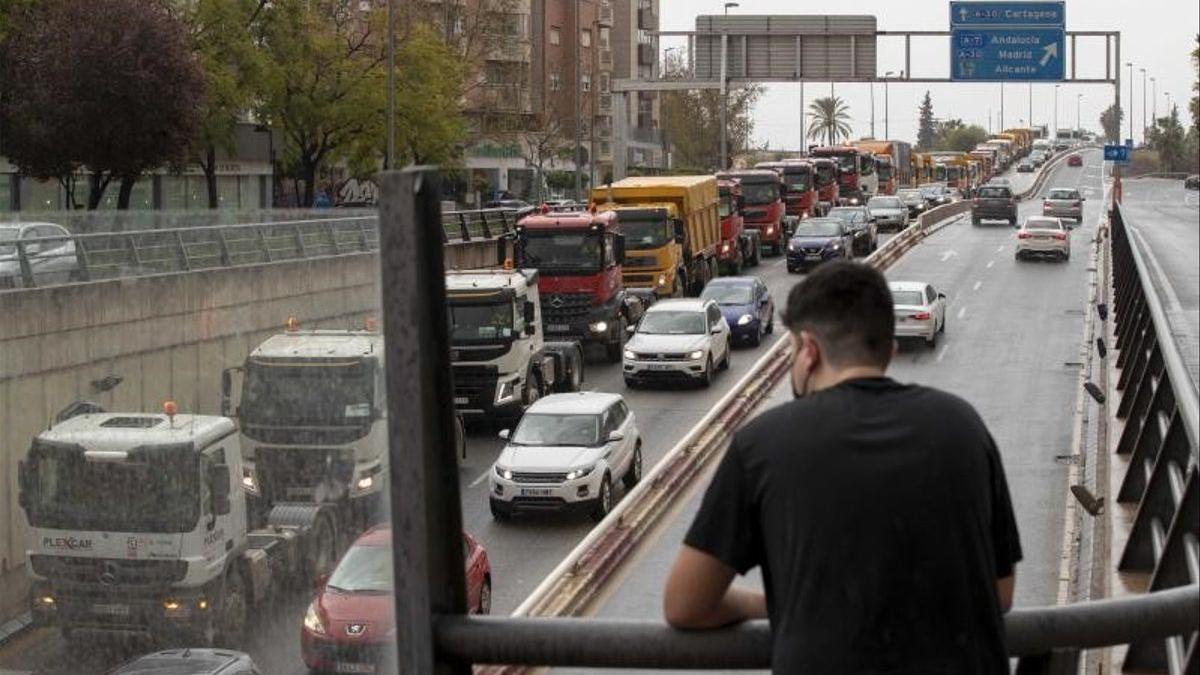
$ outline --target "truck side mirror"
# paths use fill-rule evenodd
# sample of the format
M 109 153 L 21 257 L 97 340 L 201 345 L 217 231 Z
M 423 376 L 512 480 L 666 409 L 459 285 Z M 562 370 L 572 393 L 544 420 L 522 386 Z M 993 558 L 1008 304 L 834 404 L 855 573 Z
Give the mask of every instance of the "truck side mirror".
M 523 308 L 523 313 L 525 324 L 525 329 L 526 335 L 532 335 L 536 333 L 536 307 L 533 302 L 525 301 Z
M 221 416 L 230 417 L 233 412 L 233 401 L 232 397 L 233 383 L 233 373 L 242 371 L 240 367 L 235 366 L 223 369 L 221 375 Z
M 745 199 L 743 195 L 737 195 L 735 199 L 736 208 L 739 213 L 743 212 L 745 209 Z
M 685 241 L 685 233 L 683 221 L 677 219 L 673 221 L 674 235 L 674 242 L 678 244 L 683 244 Z
M 502 268 L 507 258 L 508 248 L 508 236 L 501 236 L 496 238 L 496 266 Z M 517 249 L 515 237 L 513 241 L 514 257 Z
M 614 241 L 614 258 L 617 265 L 624 265 L 626 258 L 626 244 L 624 234 L 616 234 Z
M 32 502 L 32 494 L 34 478 L 30 469 L 24 460 L 18 462 L 18 505 L 24 510 L 28 510 Z
M 228 465 L 220 464 L 210 466 L 208 472 L 208 479 L 211 493 L 213 513 L 218 516 L 229 514 L 231 509 L 230 490 L 230 473 Z

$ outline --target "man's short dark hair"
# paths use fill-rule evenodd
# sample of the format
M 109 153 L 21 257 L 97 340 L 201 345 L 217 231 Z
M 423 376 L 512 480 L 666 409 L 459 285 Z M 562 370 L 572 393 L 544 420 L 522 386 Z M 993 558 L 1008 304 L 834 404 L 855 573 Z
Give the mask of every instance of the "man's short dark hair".
M 806 331 L 814 335 L 832 365 L 839 367 L 862 365 L 886 367 L 892 357 L 895 320 L 892 296 L 885 277 L 871 266 L 856 262 L 836 261 L 823 264 L 791 289 L 783 316 L 784 324 L 794 333 Z

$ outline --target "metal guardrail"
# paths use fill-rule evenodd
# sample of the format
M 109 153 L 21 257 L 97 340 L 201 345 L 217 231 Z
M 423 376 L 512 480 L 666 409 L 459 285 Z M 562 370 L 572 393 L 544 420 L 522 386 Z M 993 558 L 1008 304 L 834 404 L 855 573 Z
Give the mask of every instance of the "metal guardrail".
M 1198 425 L 1200 402 L 1183 358 L 1171 336 L 1169 321 L 1154 288 L 1141 252 L 1130 237 L 1122 207 L 1115 203 L 1110 215 L 1117 365 L 1121 372 L 1116 387 L 1121 393 L 1115 414 L 1126 421 L 1115 452 L 1131 458 L 1116 501 L 1137 505 L 1136 516 L 1118 566 L 1120 571 L 1148 573 L 1150 592 L 1200 582 L 1200 477 L 1198 473 Z M 1146 639 L 1132 642 L 1125 660 L 1125 668 L 1175 673 L 1200 672 L 1200 641 L 1194 629 L 1164 639 Z
M 0 290 L 41 287 L 58 284 L 172 273 L 376 251 L 378 244 L 378 216 L 345 217 L 227 225 L 123 231 L 19 239 L 0 244 Z M 442 214 L 441 238 L 443 243 L 489 240 L 511 233 L 521 212 L 510 209 L 485 209 L 469 211 L 450 211 Z

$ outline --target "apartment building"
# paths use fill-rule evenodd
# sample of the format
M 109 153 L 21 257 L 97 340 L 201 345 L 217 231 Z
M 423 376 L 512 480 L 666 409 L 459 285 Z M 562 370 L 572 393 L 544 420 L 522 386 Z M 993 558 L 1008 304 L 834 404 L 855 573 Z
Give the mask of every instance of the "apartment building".
M 613 60 L 612 79 L 651 79 L 659 76 L 659 50 L 658 37 L 660 0 L 612 0 L 613 10 L 612 46 Z M 653 169 L 666 168 L 666 142 L 660 129 L 660 95 L 655 92 L 639 92 L 626 97 L 626 109 L 613 114 L 625 114 L 627 165 L 631 171 L 638 168 Z

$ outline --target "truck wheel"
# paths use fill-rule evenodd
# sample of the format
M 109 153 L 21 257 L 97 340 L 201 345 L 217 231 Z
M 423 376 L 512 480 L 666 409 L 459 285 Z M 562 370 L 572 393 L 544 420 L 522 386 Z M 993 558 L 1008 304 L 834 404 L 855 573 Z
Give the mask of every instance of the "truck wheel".
M 701 386 L 705 388 L 710 387 L 713 381 L 714 374 L 713 371 L 714 370 L 711 355 L 707 359 L 701 382 Z
M 248 609 L 245 588 L 241 574 L 235 571 L 230 571 L 227 575 L 225 582 L 225 590 L 221 605 L 219 624 L 216 628 L 216 640 L 220 645 L 231 648 L 237 646 L 238 642 L 243 639 L 247 626 L 247 615 Z
M 641 441 L 635 447 L 634 455 L 629 468 L 621 479 L 626 490 L 632 489 L 640 480 L 642 475 L 642 456 Z
M 543 391 L 543 386 L 541 378 L 539 374 L 531 368 L 527 373 L 522 398 L 523 407 L 526 409 L 540 399 Z
M 601 484 L 599 494 L 591 511 L 590 515 L 593 521 L 598 522 L 604 519 L 612 509 L 612 487 L 610 477 L 606 474 Z
M 618 326 L 619 332 L 615 340 L 611 341 L 606 344 L 606 354 L 607 358 L 610 363 L 616 363 L 621 362 L 623 355 L 623 347 L 626 341 L 628 322 L 623 314 L 619 320 Z M 578 391 L 577 387 L 570 391 Z M 571 377 L 576 377 L 573 373 Z

